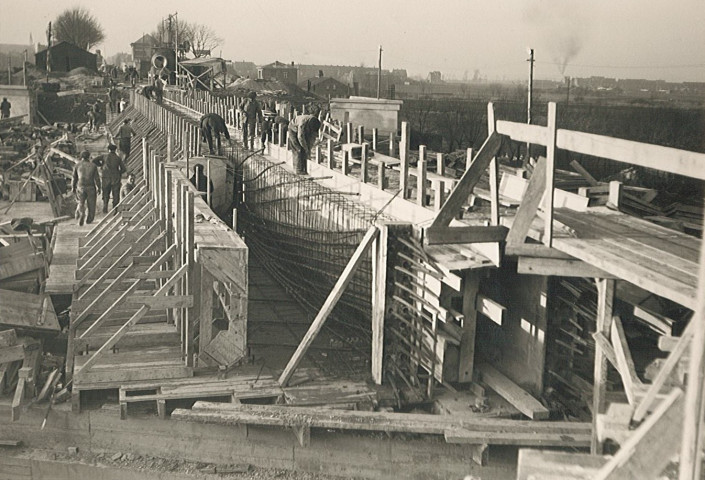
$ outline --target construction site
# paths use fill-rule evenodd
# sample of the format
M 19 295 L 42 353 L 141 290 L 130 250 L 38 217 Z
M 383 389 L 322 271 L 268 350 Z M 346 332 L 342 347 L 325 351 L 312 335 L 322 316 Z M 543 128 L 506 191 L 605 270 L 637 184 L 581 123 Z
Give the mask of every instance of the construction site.
M 232 84 L 220 58 L 180 59 L 178 49 L 172 57 L 161 51 L 152 55 L 149 79 L 120 83 L 117 101 L 105 84 L 89 85 L 80 72 L 60 78 L 59 92 L 36 99 L 26 85 L 0 85 L 0 96 L 12 95 L 13 109 L 0 123 L 0 479 L 287 479 L 386 478 L 491 480 L 702 479 L 705 401 L 705 250 L 702 246 L 705 154 L 561 126 L 561 103 L 547 102 L 541 122 L 515 122 L 490 100 L 482 117 L 482 143 L 453 157 L 414 141 L 410 124 L 398 116 L 404 102 L 381 94 L 327 99 L 273 80 L 241 78 Z M 136 178 L 131 190 L 86 221 L 75 214 L 78 167 L 118 146 L 127 172 Z M 319 125 L 307 159 L 298 160 L 293 125 L 304 116 Z M 102 102 L 105 116 L 89 128 L 71 110 Z M 270 121 L 253 122 L 246 112 L 257 101 Z M 224 132 L 212 132 L 205 119 L 213 115 L 224 120 Z M 678 195 L 639 180 L 646 178 L 678 187 Z M 125 124 L 132 130 L 131 148 L 122 149 Z M 43 81 L 31 70 L 28 81 Z

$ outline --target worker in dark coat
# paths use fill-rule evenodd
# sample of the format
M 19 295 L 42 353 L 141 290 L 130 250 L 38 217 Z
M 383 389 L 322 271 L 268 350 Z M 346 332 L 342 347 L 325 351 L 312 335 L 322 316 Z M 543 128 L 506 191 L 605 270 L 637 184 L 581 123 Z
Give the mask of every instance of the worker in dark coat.
M 1 118 L 3 119 L 8 118 L 10 117 L 11 107 L 11 103 L 6 99 L 8 98 L 3 98 L 2 103 L 0 103 L 0 108 Z
M 79 225 L 83 225 L 85 220 L 89 224 L 93 221 L 95 214 L 97 194 L 101 191 L 101 181 L 98 169 L 90 160 L 90 153 L 84 150 L 81 155 L 81 161 L 77 163 L 73 171 L 72 190 L 77 198 L 77 207 L 75 216 L 79 221 Z
M 117 206 L 120 200 L 122 174 L 126 172 L 126 169 L 122 159 L 115 153 L 117 148 L 113 143 L 108 146 L 109 152 L 105 158 L 102 168 L 103 205 L 103 213 L 107 213 L 108 209 L 108 204 L 112 193 L 113 199 L 113 209 Z
M 249 148 L 254 149 L 254 137 L 256 128 L 256 124 L 262 120 L 262 111 L 256 99 L 256 92 L 250 92 L 247 99 L 242 105 L 241 110 L 244 114 L 245 120 L 243 123 L 243 140 L 245 149 Z
M 209 150 L 211 154 L 214 154 L 213 138 L 215 135 L 218 153 L 219 155 L 221 152 L 221 143 L 220 134 L 222 133 L 228 141 L 231 138 L 226 124 L 224 120 L 220 115 L 213 113 L 209 113 L 202 116 L 200 120 L 201 135 L 202 139 L 208 143 Z
M 295 155 L 294 162 L 295 170 L 297 174 L 307 174 L 307 162 L 310 156 L 310 153 L 316 141 L 321 124 L 319 119 L 312 115 L 300 115 L 289 122 L 288 131 L 289 144 Z

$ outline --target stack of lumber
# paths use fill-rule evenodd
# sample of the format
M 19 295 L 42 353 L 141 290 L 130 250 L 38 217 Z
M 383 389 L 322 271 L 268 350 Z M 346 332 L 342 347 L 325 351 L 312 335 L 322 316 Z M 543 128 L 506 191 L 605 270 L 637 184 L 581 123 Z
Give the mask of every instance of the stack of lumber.
M 23 333 L 39 334 L 37 333 L 58 334 L 61 329 L 50 297 L 45 294 L 33 294 L 0 289 L 0 328 L 13 328 Z
M 28 337 L 18 337 L 15 329 L 0 331 L 0 395 L 6 393 L 10 394 L 14 393 L 12 404 L 12 421 L 19 418 L 21 406 L 25 403 L 28 398 L 34 398 L 37 394 L 37 383 L 41 365 L 42 355 L 42 341 Z

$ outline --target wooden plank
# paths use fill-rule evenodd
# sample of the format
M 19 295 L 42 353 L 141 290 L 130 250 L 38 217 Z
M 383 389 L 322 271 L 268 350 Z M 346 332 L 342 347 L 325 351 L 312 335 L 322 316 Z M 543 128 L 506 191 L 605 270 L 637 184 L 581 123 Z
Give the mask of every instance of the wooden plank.
M 684 331 L 682 335 L 664 363 L 648 389 L 646 394 L 641 400 L 634 411 L 632 418 L 635 422 L 639 422 L 644 419 L 651 405 L 660 391 L 673 369 L 678 363 L 691 342 L 695 329 L 695 321 L 691 321 Z
M 379 231 L 376 226 L 372 226 L 368 230 L 333 288 L 297 349 L 287 364 L 279 379 L 279 383 L 283 386 L 286 386 L 298 365 L 320 330 L 350 282 L 355 271 L 366 255 L 373 241 L 377 238 Z
M 573 453 L 548 450 L 544 451 L 533 449 L 519 449 L 516 480 L 592 480 L 594 476 L 607 461 L 610 457 L 590 455 L 583 453 Z
M 497 324 L 501 326 L 503 323 L 504 315 L 506 308 L 497 302 L 479 293 L 476 298 L 476 307 L 477 311 Z
M 469 168 L 464 173 L 460 180 L 438 212 L 431 226 L 434 227 L 447 227 L 458 213 L 463 204 L 467 199 L 487 168 L 497 152 L 501 144 L 501 136 L 494 131 L 486 140 Z
M 533 222 L 544 194 L 546 182 L 546 158 L 540 157 L 535 167 L 523 198 L 522 202 L 517 210 L 513 223 L 506 237 L 507 249 L 517 247 L 523 244 Z
M 0 347 L 0 364 L 16 361 L 24 359 L 24 345 L 15 345 L 13 346 Z
M 680 434 L 682 429 L 683 415 L 683 392 L 679 389 L 674 389 L 652 414 L 641 424 L 621 447 L 619 451 L 605 464 L 593 478 L 597 480 L 617 479 L 622 480 L 638 480 L 657 477 L 670 462 L 673 455 L 677 453 L 680 446 Z
M 132 295 L 127 298 L 127 304 L 148 306 L 152 309 L 159 309 L 157 310 L 175 308 L 189 308 L 193 306 L 194 302 L 194 295 L 175 295 L 165 296 L 137 295 Z
M 461 244 L 472 243 L 495 242 L 500 242 L 504 241 L 509 230 L 503 226 L 459 226 L 455 227 L 431 227 L 424 229 L 424 242 L 429 245 L 446 244 Z
M 589 443 L 589 432 L 571 435 L 538 432 L 530 433 L 498 432 L 474 431 L 469 429 L 449 428 L 444 433 L 444 438 L 446 442 L 450 444 L 473 445 L 482 444 L 526 446 L 537 447 L 549 447 L 553 446 L 567 448 L 572 447 L 585 448 Z M 565 480 L 561 478 L 556 480 Z
M 476 270 L 468 270 L 465 274 L 463 281 L 463 327 L 460 342 L 458 370 L 458 381 L 461 383 L 468 383 L 473 381 L 477 311 L 477 297 L 480 279 L 480 273 Z
M 597 432 L 596 423 L 598 414 L 604 413 L 606 406 L 605 398 L 607 381 L 607 365 L 605 355 L 599 343 L 600 342 L 596 342 L 595 350 L 593 396 L 592 409 L 593 417 L 592 421 L 593 429 L 591 445 L 591 453 L 594 455 L 602 454 L 603 448 L 602 442 L 597 439 Z M 598 300 L 596 324 L 596 332 L 606 337 L 610 334 L 614 302 L 615 284 L 615 280 L 609 279 L 597 279 L 596 283 L 598 295 Z
M 698 179 L 705 180 L 705 154 L 610 137 L 606 136 L 574 131 L 559 129 L 557 133 L 556 143 L 559 148 L 570 151 L 613 160 L 672 173 Z
M 18 381 L 13 399 L 11 406 L 11 421 L 13 422 L 19 420 L 22 406 L 25 394 L 26 380 L 24 377 L 20 376 Z
M 531 244 L 527 243 L 523 244 L 511 245 L 508 242 L 505 247 L 505 255 L 524 257 L 552 259 L 575 259 L 571 256 L 554 248 L 549 248 L 542 244 Z
M 617 278 L 612 275 L 594 266 L 580 260 L 572 259 L 540 258 L 523 257 L 518 257 L 517 273 L 550 276 L 573 277 L 606 278 Z
M 524 414 L 533 420 L 540 420 L 548 418 L 550 412 L 537 400 L 532 396 L 490 365 L 485 362 L 477 366 L 482 376 L 482 381 L 508 401 Z
M 372 329 L 371 364 L 371 372 L 373 380 L 377 385 L 382 385 L 384 346 L 384 327 L 386 312 L 388 253 L 389 227 L 383 224 L 379 226 L 379 237 L 374 241 L 372 257 L 372 317 L 371 321 Z
M 552 247 L 553 235 L 553 217 L 555 190 L 554 191 L 556 139 L 556 127 L 557 115 L 555 102 L 548 102 L 548 126 L 549 136 L 547 144 L 546 165 L 546 178 L 544 198 L 544 232 L 542 240 L 547 247 Z

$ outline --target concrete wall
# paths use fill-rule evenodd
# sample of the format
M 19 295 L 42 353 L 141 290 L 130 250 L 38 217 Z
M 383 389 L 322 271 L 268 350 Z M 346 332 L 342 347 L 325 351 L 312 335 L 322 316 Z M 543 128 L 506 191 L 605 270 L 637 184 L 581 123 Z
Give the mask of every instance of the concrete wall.
M 342 122 L 351 122 L 355 125 L 363 125 L 366 130 L 370 131 L 374 128 L 378 129 L 380 133 L 398 132 L 398 113 L 403 102 L 399 100 L 388 100 L 363 97 L 352 97 L 348 99 L 335 98 L 331 100 L 331 117 L 335 120 Z
M 36 100 L 33 93 L 26 86 L 14 85 L 0 85 L 0 102 L 6 97 L 11 104 L 11 117 L 22 115 L 27 115 L 22 119 L 23 123 L 32 124 L 35 110 L 36 110 Z

